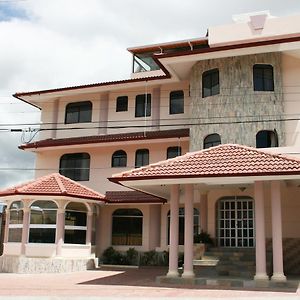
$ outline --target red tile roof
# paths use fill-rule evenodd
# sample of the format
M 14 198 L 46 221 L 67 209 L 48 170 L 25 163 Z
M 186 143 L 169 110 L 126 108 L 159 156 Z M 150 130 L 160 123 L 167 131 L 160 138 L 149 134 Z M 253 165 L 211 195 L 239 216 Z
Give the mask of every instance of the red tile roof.
M 145 133 L 143 132 L 126 133 L 105 135 L 89 136 L 69 138 L 57 139 L 48 139 L 35 142 L 27 144 L 20 145 L 19 148 L 23 150 L 26 149 L 47 147 L 51 147 L 71 145 L 87 144 L 100 143 L 104 143 L 120 141 L 142 140 L 155 139 L 175 138 L 180 137 L 189 137 L 189 129 L 187 128 L 185 129 L 179 129 L 159 131 L 149 131 Z
M 15 195 L 34 195 L 65 196 L 84 199 L 97 200 L 105 201 L 105 197 L 101 194 L 78 183 L 58 173 L 54 173 L 23 184 L 10 188 L 0 191 L 0 197 Z
M 165 203 L 166 201 L 167 200 L 151 195 L 147 194 L 137 191 L 107 191 L 106 194 L 106 198 L 108 203 L 121 203 L 119 204 L 126 203 L 134 203 L 132 204 L 141 203 Z
M 109 180 L 115 182 L 131 180 L 167 178 L 210 177 L 254 176 L 283 175 L 287 175 L 300 174 L 300 160 L 284 157 L 279 155 L 271 154 L 267 152 L 250 147 L 231 144 L 224 144 L 204 150 L 193 152 L 171 159 L 159 162 L 154 164 L 118 174 L 113 175 Z

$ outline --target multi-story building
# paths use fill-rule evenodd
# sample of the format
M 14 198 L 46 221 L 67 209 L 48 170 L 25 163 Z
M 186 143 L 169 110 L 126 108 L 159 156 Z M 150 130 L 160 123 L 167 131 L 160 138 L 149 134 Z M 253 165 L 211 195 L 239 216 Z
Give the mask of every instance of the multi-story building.
M 99 257 L 105 248 L 112 246 L 122 252 L 132 247 L 141 252 L 152 250 L 161 251 L 170 250 L 169 276 L 177 276 L 178 243 L 185 256 L 183 277 L 193 277 L 192 256 L 193 236 L 203 230 L 209 233 L 218 248 L 255 249 L 255 279 L 267 279 L 265 242 L 272 243 L 273 259 L 273 280 L 285 281 L 284 272 L 300 273 L 300 260 L 290 249 L 300 249 L 299 193 L 300 163 L 296 157 L 299 153 L 300 34 L 300 16 L 274 18 L 265 13 L 242 16 L 232 24 L 209 28 L 207 36 L 201 38 L 132 48 L 128 49 L 133 54 L 133 71 L 131 79 L 126 80 L 14 94 L 17 98 L 41 109 L 42 125 L 38 141 L 21 145 L 20 149 L 36 153 L 36 181 L 20 188 L 3 191 L 2 195 L 10 207 L 8 215 L 3 257 L 36 256 L 73 258 L 77 257 L 88 258 L 93 254 Z M 36 211 L 51 211 L 52 219 L 47 223 Z M 57 175 L 50 173 L 59 173 L 80 183 L 80 187 Z

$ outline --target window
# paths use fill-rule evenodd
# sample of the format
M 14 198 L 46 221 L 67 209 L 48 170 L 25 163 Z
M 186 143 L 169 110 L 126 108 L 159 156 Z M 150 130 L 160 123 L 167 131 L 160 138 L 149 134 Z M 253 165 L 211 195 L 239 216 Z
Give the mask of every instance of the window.
M 66 107 L 65 121 L 65 125 L 66 124 L 78 123 L 91 122 L 92 114 L 92 104 L 89 100 L 84 102 L 69 103 Z
M 253 66 L 253 79 L 254 91 L 274 91 L 274 83 L 273 72 L 273 68 L 271 65 L 261 64 L 257 64 Z
M 77 203 L 73 202 L 67 205 L 65 212 L 65 228 L 64 243 L 69 244 L 86 244 L 87 219 L 87 209 L 85 205 L 81 203 Z
M 10 215 L 9 223 L 8 228 L 9 226 L 8 238 L 8 242 L 21 242 L 22 240 L 23 217 L 23 203 L 20 201 L 16 201 L 11 204 L 9 211 Z
M 75 153 L 71 154 L 64 154 L 60 159 L 60 164 L 59 173 L 73 180 L 78 181 L 88 181 L 89 179 L 90 161 L 90 155 L 87 153 Z
M 135 160 L 135 167 L 139 167 L 144 166 L 149 164 L 149 150 L 147 149 L 140 149 L 136 151 Z
M 213 134 L 211 134 L 205 137 L 203 147 L 203 149 L 206 149 L 221 144 L 221 138 L 219 134 L 215 133 Z
M 138 209 L 117 209 L 112 216 L 112 245 L 142 245 L 142 238 L 143 220 L 143 216 L 142 212 Z
M 170 94 L 169 113 L 172 114 L 179 114 L 184 113 L 184 93 L 181 89 L 180 91 L 172 91 Z
M 215 69 L 204 72 L 202 75 L 202 98 L 204 98 L 210 96 L 216 95 L 220 93 L 219 82 L 219 71 L 218 69 Z
M 117 96 L 116 105 L 116 112 L 118 112 L 127 111 L 128 109 L 128 96 L 119 96 L 118 98 Z
M 127 165 L 127 156 L 126 152 L 122 150 L 117 150 L 119 151 L 115 151 L 112 156 L 112 161 L 111 166 L 114 167 L 126 167 Z
M 140 117 L 151 116 L 151 94 L 147 94 L 147 97 L 145 97 L 145 95 L 146 94 L 136 95 L 135 117 Z
M 181 147 L 173 146 L 175 147 L 169 147 L 167 150 L 167 159 L 173 158 L 181 155 Z
M 30 216 L 29 239 L 29 243 L 55 243 L 56 228 L 56 224 L 57 206 L 54 202 L 50 201 L 35 201 L 30 208 Z
M 256 148 L 263 148 L 278 147 L 278 136 L 276 130 L 273 131 L 269 130 L 261 130 L 263 131 L 259 131 L 256 135 Z

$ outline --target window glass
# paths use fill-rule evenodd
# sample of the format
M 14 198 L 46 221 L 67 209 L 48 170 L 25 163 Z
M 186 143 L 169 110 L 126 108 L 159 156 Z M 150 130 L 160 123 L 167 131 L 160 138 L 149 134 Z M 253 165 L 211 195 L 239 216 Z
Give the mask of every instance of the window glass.
M 22 228 L 9 228 L 8 238 L 8 242 L 16 242 L 21 243 L 22 239 Z
M 136 151 L 135 162 L 135 167 L 139 167 L 144 166 L 149 164 L 149 150 L 147 149 L 140 149 Z
M 71 154 L 65 154 L 61 157 L 60 162 L 60 166 L 59 173 L 73 180 L 78 181 L 88 181 L 89 179 L 90 163 L 90 155 L 87 153 L 73 153 Z
M 143 220 L 143 216 L 141 211 L 137 209 L 117 209 L 113 214 L 112 219 L 113 217 L 112 234 L 112 245 L 142 245 L 142 238 Z
M 261 64 L 257 64 L 253 66 L 253 79 L 254 91 L 274 91 L 274 83 L 273 72 L 273 68 L 271 65 Z
M 128 96 L 119 96 L 118 98 L 117 96 L 116 107 L 116 112 L 118 112 L 127 111 L 128 109 Z
M 256 136 L 256 148 L 265 148 L 274 147 L 278 147 L 278 136 L 276 131 L 264 130 L 260 131 L 259 131 Z
M 170 94 L 169 114 L 179 114 L 184 113 L 184 93 L 181 89 L 180 91 L 172 91 Z
M 10 213 L 8 228 L 9 226 L 8 233 L 8 242 L 21 242 L 22 240 L 23 217 L 23 203 L 20 201 L 14 201 L 10 206 L 9 211 L 9 215 Z
M 215 69 L 204 72 L 202 75 L 202 95 L 203 99 L 205 97 L 216 95 L 220 93 L 219 80 L 219 71 L 218 69 Z
M 87 101 L 83 102 L 69 103 L 66 107 L 65 124 L 91 122 L 92 116 L 92 104 L 90 101 Z
M 127 156 L 126 152 L 122 150 L 117 150 L 119 151 L 115 151 L 112 156 L 112 161 L 111 166 L 114 167 L 126 167 L 127 165 Z
M 205 137 L 207 138 L 204 139 L 204 143 L 203 148 L 206 149 L 221 144 L 221 138 L 219 134 L 215 133 L 216 134 L 211 134 Z
M 145 96 L 145 95 L 146 94 L 136 95 L 135 117 L 140 117 L 151 116 L 151 94 L 147 94 L 147 100 Z
M 169 147 L 167 150 L 167 159 L 173 158 L 181 155 L 181 147 L 175 146 L 173 147 Z

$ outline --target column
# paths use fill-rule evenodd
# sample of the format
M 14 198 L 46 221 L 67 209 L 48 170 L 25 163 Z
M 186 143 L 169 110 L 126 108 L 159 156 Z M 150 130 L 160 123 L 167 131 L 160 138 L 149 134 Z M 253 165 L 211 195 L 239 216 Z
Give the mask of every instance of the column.
M 9 208 L 9 204 L 6 209 L 6 217 L 5 224 L 4 239 L 4 243 L 7 243 L 8 241 L 9 229 L 10 213 Z
M 65 210 L 62 204 L 60 206 L 57 211 L 56 233 L 56 254 L 57 256 L 61 256 L 62 254 L 62 247 L 64 243 L 64 239 L 65 223 Z
M 179 276 L 178 269 L 178 245 L 179 223 L 179 185 L 171 185 L 170 206 L 170 238 L 169 261 L 169 270 L 167 274 L 168 277 L 177 277 Z
M 193 206 L 194 194 L 193 185 L 189 184 L 190 185 L 185 185 L 185 196 L 184 200 L 185 204 L 185 224 L 184 247 L 184 272 L 181 277 L 188 278 L 193 278 L 195 275 L 193 269 L 193 229 L 194 225 L 193 210 Z
M 281 202 L 281 194 L 280 181 L 271 181 L 271 194 L 272 216 L 272 236 L 273 258 L 273 275 L 271 278 L 272 281 L 281 282 L 286 282 L 286 277 L 283 271 L 283 260 L 282 237 L 282 225 Z
M 207 213 L 208 215 L 207 206 L 207 194 L 201 194 L 200 197 L 200 227 L 202 231 L 207 232 Z
M 26 245 L 28 242 L 29 235 L 30 217 L 30 208 L 24 205 L 23 212 L 23 225 L 22 234 L 22 238 L 21 243 L 22 241 L 21 250 L 21 255 L 25 255 L 26 249 Z
M 93 218 L 93 212 L 91 211 L 90 210 L 87 214 L 87 226 L 86 243 L 87 245 L 91 245 L 92 237 Z
M 265 227 L 264 204 L 264 197 L 263 182 L 254 182 L 255 211 L 255 220 L 256 242 L 256 273 L 253 280 L 269 280 L 266 272 L 266 256 L 265 233 Z

